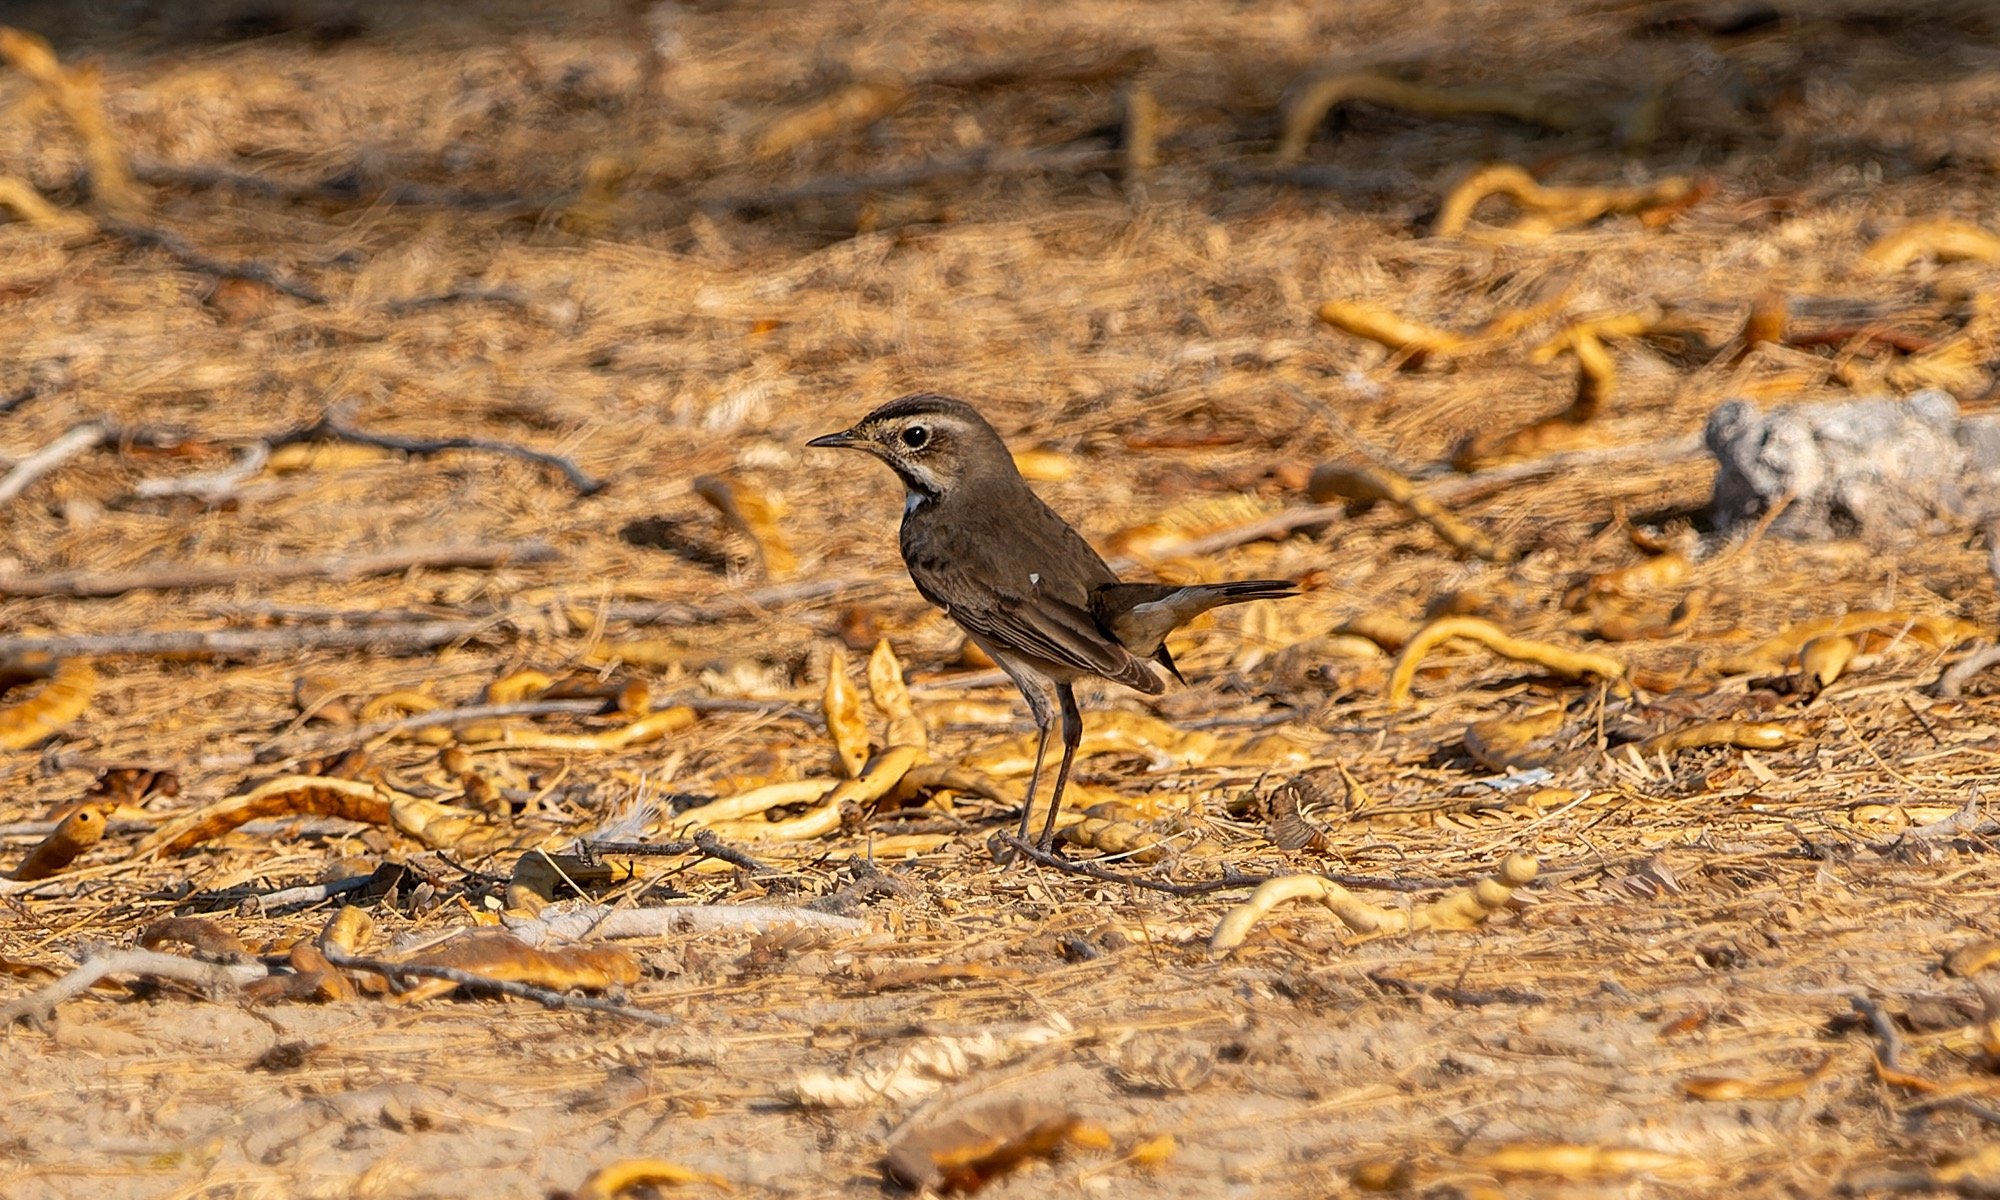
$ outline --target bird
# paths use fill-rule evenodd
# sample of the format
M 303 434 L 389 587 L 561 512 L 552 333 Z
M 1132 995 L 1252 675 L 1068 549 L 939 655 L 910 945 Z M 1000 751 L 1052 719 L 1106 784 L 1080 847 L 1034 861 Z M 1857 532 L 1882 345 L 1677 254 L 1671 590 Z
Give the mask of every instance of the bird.
M 1035 848 L 1047 856 L 1083 725 L 1073 684 L 1093 675 L 1154 696 L 1167 686 L 1156 666 L 1181 684 L 1186 682 L 1165 643 L 1168 634 L 1200 613 L 1222 605 L 1297 595 L 1292 581 L 1265 579 L 1183 586 L 1122 580 L 1080 534 L 1037 495 L 1020 473 L 1003 438 L 977 410 L 963 400 L 921 391 L 882 404 L 846 430 L 812 438 L 806 446 L 861 451 L 880 459 L 897 474 L 906 491 L 899 537 L 900 552 L 918 593 L 948 616 L 1009 676 L 1027 703 L 1038 730 L 1037 750 L 1016 840 L 1024 847 L 1053 728 L 1059 725 L 1062 753 L 1050 803 Z

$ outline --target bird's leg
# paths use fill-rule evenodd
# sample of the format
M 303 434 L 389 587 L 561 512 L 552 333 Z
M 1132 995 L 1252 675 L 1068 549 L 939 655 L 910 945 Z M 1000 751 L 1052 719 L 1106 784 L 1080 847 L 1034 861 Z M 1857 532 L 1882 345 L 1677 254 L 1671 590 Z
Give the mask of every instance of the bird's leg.
M 1037 843 L 1038 848 L 1047 851 L 1052 845 L 1056 822 L 1074 756 L 1082 735 L 1082 722 L 1071 684 L 1059 683 L 1056 690 L 1060 704 L 1063 752 L 1051 798 L 1049 811 Z
M 1028 833 L 1033 804 L 1051 733 L 1051 720 L 1036 706 L 1035 715 L 1039 732 L 1035 762 L 1022 808 L 1018 838 L 1025 843 Z M 1061 791 L 1058 786 L 1058 798 Z

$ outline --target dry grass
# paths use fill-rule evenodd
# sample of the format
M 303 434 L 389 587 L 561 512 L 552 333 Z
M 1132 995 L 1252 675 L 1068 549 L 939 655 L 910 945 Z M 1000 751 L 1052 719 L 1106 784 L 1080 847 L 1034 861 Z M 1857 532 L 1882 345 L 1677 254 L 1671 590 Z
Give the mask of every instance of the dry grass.
M 180 794 L 147 802 L 150 821 L 231 795 L 299 761 L 252 761 L 301 730 L 336 750 L 355 739 L 296 707 L 293 681 L 312 676 L 350 708 L 403 688 L 462 705 L 518 667 L 642 678 L 657 699 L 782 701 L 764 712 L 713 712 L 664 742 L 612 752 L 520 750 L 477 757 L 516 808 L 511 840 L 566 842 L 670 792 L 715 796 L 831 770 L 815 711 L 829 642 L 866 625 L 895 644 L 922 705 L 968 696 L 996 703 L 931 722 L 936 760 L 981 759 L 1026 728 L 1006 688 L 966 684 L 955 634 L 900 579 L 887 473 L 799 445 L 919 386 L 975 398 L 1019 447 L 1053 451 L 1073 472 L 1042 492 L 1102 543 L 1190 501 L 1238 495 L 1294 504 L 1318 462 L 1442 462 L 1461 439 L 1564 410 L 1575 367 L 1530 364 L 1526 348 L 1570 318 L 1664 306 L 1724 350 L 1709 356 L 1619 340 L 1616 393 L 1589 427 L 1605 448 L 1692 435 L 1719 399 L 1850 396 L 1897 364 L 1780 345 L 1727 349 L 1758 295 L 1788 296 L 1797 325 L 1877 325 L 1950 338 L 2000 278 L 1978 261 L 1872 269 L 1866 246 L 1907 219 L 1948 216 L 1991 225 L 2000 33 L 1970 7 L 1826 5 L 1743 36 L 1702 33 L 1700 6 L 1658 4 L 960 5 L 912 3 L 652 9 L 586 5 L 367 10 L 368 32 L 320 49 L 303 32 L 244 42 L 61 42 L 106 48 L 102 93 L 162 227 L 213 261 L 255 261 L 325 297 L 323 305 L 205 274 L 123 237 L 0 224 L 0 468 L 90 420 L 148 434 L 73 458 L 0 509 L 0 577 L 239 564 L 244 584 L 93 599 L 0 598 L 4 635 L 325 625 L 328 612 L 507 620 L 431 653 L 312 651 L 229 661 L 104 656 L 90 710 L 40 751 L 0 755 L 0 822 L 37 823 L 112 766 L 172 769 Z M 1482 930 L 1359 939 L 1318 909 L 1280 909 L 1224 962 L 1205 947 L 1231 896 L 1177 898 L 990 862 L 983 839 L 1008 808 L 961 794 L 962 831 L 873 884 L 863 861 L 902 816 L 760 855 L 784 876 L 679 871 L 670 885 L 718 904 L 849 894 L 869 934 L 702 935 L 645 944 L 631 1003 L 682 1019 L 668 1032 L 502 1000 L 244 1005 L 186 995 L 88 996 L 0 1043 L 12 1077 L 0 1193 L 23 1196 L 521 1195 L 576 1185 L 605 1161 L 655 1154 L 775 1195 L 873 1191 L 889 1132 L 972 1097 L 1057 1097 L 1114 1140 L 996 1185 L 990 1194 L 1335 1195 L 1383 1178 L 1416 1194 L 1816 1195 L 1924 1182 L 1940 1159 L 1995 1139 L 1980 991 L 1938 971 L 1945 952 L 1999 932 L 1990 821 L 1938 822 L 1994 778 L 1995 701 L 1927 694 L 1950 653 L 1880 638 L 1815 702 L 1705 667 L 1803 619 L 1863 608 L 1995 623 L 1983 540 L 1961 529 L 1890 547 L 1756 542 L 1638 600 L 1660 616 L 1697 585 L 1708 603 L 1671 636 L 1593 646 L 1565 590 L 1640 558 L 1614 514 L 1670 530 L 1707 498 L 1705 463 L 1644 454 L 1447 484 L 1452 510 L 1521 555 L 1507 567 L 1467 560 L 1387 504 L 1306 533 L 1157 565 L 1162 574 L 1304 577 L 1312 590 L 1279 609 L 1224 611 L 1178 650 L 1191 690 L 1093 700 L 1234 736 L 1270 716 L 1280 740 L 1162 770 L 1129 753 L 1086 758 L 1081 783 L 1150 808 L 1178 880 L 1235 868 L 1469 881 L 1517 850 L 1538 855 L 1543 877 Z M 426 882 L 370 902 L 386 938 L 464 925 L 496 904 L 513 852 L 440 855 L 388 830 L 319 819 L 256 823 L 179 858 L 135 859 L 125 823 L 54 880 L 6 898 L 0 964 L 24 977 L 170 914 L 209 913 L 257 950 L 316 933 L 325 908 L 262 913 L 239 897 L 407 861 Z M 1434 83 L 1527 86 L 1618 117 L 1656 86 L 1667 99 L 1658 136 L 1625 157 L 1605 133 L 1352 107 L 1308 148 L 1318 188 L 1266 181 L 1284 85 L 1311 68 L 1390 65 Z M 1357 615 L 1416 617 L 1453 592 L 1456 606 L 1521 636 L 1610 653 L 1630 665 L 1640 698 L 1470 652 L 1429 657 L 1407 710 L 1386 706 L 1387 665 L 1325 635 Z M 223 502 L 133 497 L 140 480 L 226 469 L 250 442 L 314 423 L 330 409 L 373 432 L 492 438 L 565 455 L 611 486 L 586 498 L 534 463 L 477 453 L 330 459 L 249 478 Z M 1462 238 L 1423 236 L 1453 182 L 1498 159 L 1567 185 L 1710 176 L 1716 192 L 1661 226 L 1627 216 L 1529 237 L 1495 200 Z M 804 1114 L 778 1102 L 801 1073 L 879 1062 L 921 1035 L 1003 1029 L 1062 1017 L 1074 1032 L 923 1099 Z M 593 615 L 638 601 L 722 601 L 768 581 L 694 485 L 711 474 L 771 513 L 800 579 L 858 577 L 844 594 L 653 631 Z M 1364 300 L 1460 332 L 1569 291 L 1517 345 L 1401 371 L 1384 349 L 1317 324 L 1325 300 Z M 0 162 L 70 210 L 84 154 L 18 76 L 0 77 Z M 1545 784 L 1498 805 L 1463 742 L 1468 723 L 1567 703 Z M 1122 80 L 1038 82 L 1054 63 L 1138 48 L 1162 113 L 1160 164 L 1142 184 L 1118 178 Z M 259 565 L 536 539 L 556 562 L 258 583 Z M 769 123 L 858 79 L 908 84 L 908 101 L 878 125 L 755 159 Z M 757 207 L 731 198 L 989 148 L 988 170 L 909 186 Z M 1638 761 L 1620 743 L 1712 717 L 1782 721 L 1794 744 Z M 1324 850 L 1280 851 L 1264 835 L 1259 796 L 1300 772 L 1321 784 Z M 434 747 L 399 740 L 371 755 L 397 789 L 458 801 Z M 1903 1031 L 1902 1080 L 1877 1072 L 1850 997 L 1874 996 Z M 1541 1142 L 1655 1151 L 1538 1174 L 1503 1154 Z M 596 668 L 593 648 L 652 636 L 670 644 L 659 665 Z M 713 567 L 619 536 L 633 522 L 665 521 Z M 300 184 L 296 197 L 188 180 L 218 166 Z M 486 208 L 391 203 L 391 183 L 498 198 Z M 1080 151 L 1086 165 L 996 174 L 1008 150 Z M 1751 1099 L 1700 1102 L 1684 1085 L 1714 1075 L 1752 1082 Z M 1027 80 L 972 87 L 930 81 L 1018 61 Z M 1151 1169 L 1113 1160 L 1161 1132 L 1179 1151 Z M 1990 343 L 1952 384 L 1976 408 Z M 409 309 L 392 302 L 459 288 L 504 292 Z M 359 200 L 303 186 L 360 172 Z M 644 36 L 667 50 L 648 103 Z

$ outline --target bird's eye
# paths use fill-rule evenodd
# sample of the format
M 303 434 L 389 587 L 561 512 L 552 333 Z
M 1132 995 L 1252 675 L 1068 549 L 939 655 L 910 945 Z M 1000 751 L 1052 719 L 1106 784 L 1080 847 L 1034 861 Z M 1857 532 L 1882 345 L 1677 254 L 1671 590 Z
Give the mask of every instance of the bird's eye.
M 928 443 L 929 433 L 926 427 L 921 425 L 913 425 L 904 429 L 901 434 L 901 439 L 905 446 L 911 449 L 921 449 Z

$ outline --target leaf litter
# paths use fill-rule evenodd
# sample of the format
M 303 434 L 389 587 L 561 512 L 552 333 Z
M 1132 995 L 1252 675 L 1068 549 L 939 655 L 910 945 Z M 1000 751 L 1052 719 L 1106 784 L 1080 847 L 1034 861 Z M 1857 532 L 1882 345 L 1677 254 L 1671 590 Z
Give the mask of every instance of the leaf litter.
M 248 1194 L 309 1194 L 332 1178 L 402 1194 L 744 1190 L 807 1194 L 904 1184 L 1022 1194 L 1110 1181 L 1137 1195 L 1653 1190 L 1748 1195 L 1990 1186 L 1999 1034 L 1980 983 L 1992 953 L 1994 686 L 1969 666 L 1994 634 L 1988 531 L 1944 525 L 1902 544 L 1799 543 L 1706 525 L 1707 476 L 1685 445 L 1724 398 L 1797 402 L 1932 385 L 1986 403 L 2000 241 L 1978 221 L 1991 101 L 1964 83 L 2000 53 L 1983 17 L 1777 12 L 1778 37 L 1733 40 L 1702 6 L 1484 6 L 1453 21 L 1479 54 L 1404 39 L 1405 9 L 1365 4 L 1330 22 L 1175 5 L 1094 4 L 971 39 L 955 9 L 902 5 L 894 39 L 848 22 L 860 10 L 572 6 L 552 25 L 525 0 L 462 14 L 366 12 L 358 38 L 267 37 L 166 56 L 86 26 L 1 41 L 0 297 L 17 333 L 0 359 L 0 581 L 0 763 L 7 1061 L 34 1137 L 0 1175 L 8 1194 L 53 1180 L 138 1196 L 224 1174 Z M 911 593 L 893 556 L 894 496 L 798 448 L 832 413 L 920 387 L 969 395 L 995 417 L 1045 496 L 1130 569 L 1173 582 L 1284 575 L 1307 591 L 1283 607 L 1207 616 L 1172 645 L 1194 686 L 1152 701 L 1096 690 L 1062 841 L 1093 877 L 993 861 L 1034 752 L 1012 689 Z M 771 50 L 780 23 L 832 54 L 806 75 Z M 89 1081 L 110 1077 L 130 1100 L 107 1116 Z

